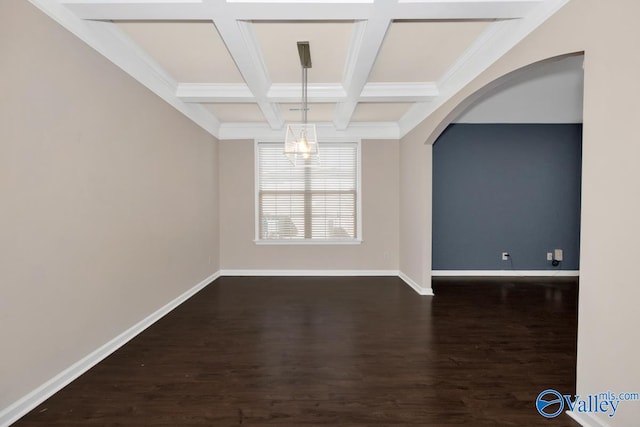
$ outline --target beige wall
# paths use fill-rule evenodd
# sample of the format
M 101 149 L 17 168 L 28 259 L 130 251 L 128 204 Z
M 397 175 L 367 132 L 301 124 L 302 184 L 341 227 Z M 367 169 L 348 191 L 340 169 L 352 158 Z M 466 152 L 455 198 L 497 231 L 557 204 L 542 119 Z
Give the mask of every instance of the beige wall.
M 217 163 L 217 141 L 24 0 L 4 0 L 0 2 L 0 96 L 0 344 L 0 411 L 218 270 Z
M 362 216 L 363 242 L 359 245 L 255 245 L 254 190 L 254 141 L 220 141 L 220 237 L 221 253 L 220 264 L 222 270 L 299 270 L 303 269 L 320 270 L 398 270 L 398 185 L 399 141 L 379 140 L 367 140 L 361 142 L 362 160 Z
M 424 143 L 424 137 L 421 133 L 417 132 L 403 138 L 400 145 L 401 172 L 400 177 L 400 227 L 399 231 L 400 249 L 400 271 L 418 286 L 426 290 L 431 288 L 430 278 L 431 264 L 431 228 L 432 224 L 431 213 L 431 198 L 424 195 L 430 195 L 432 190 L 432 176 L 430 167 L 432 160 L 432 146 Z
M 640 156 L 636 122 L 640 112 L 637 101 L 640 97 L 640 80 L 636 77 L 640 66 L 640 57 L 634 53 L 640 38 L 636 20 L 640 13 L 640 3 L 634 0 L 607 2 L 596 0 L 572 0 L 569 4 L 473 82 L 402 140 L 401 183 L 422 180 L 422 184 L 412 187 L 402 186 L 401 222 L 406 229 L 423 227 L 419 223 L 424 218 L 430 218 L 430 207 L 424 199 L 431 199 L 427 177 L 432 173 L 429 149 L 417 142 L 432 143 L 466 103 L 466 99 L 487 84 L 512 70 L 552 56 L 585 50 L 585 69 L 581 262 L 577 381 L 579 393 L 586 394 L 610 390 L 616 392 L 637 392 L 640 388 L 640 340 L 635 330 L 640 321 L 640 312 L 637 308 L 640 294 L 635 267 L 638 256 L 637 243 L 640 239 L 640 200 L 638 193 L 640 174 L 637 161 Z M 428 259 L 404 258 L 405 253 L 425 252 L 425 245 L 403 232 L 401 238 L 402 267 L 417 281 L 426 276 L 423 285 L 428 286 L 430 264 Z M 598 422 L 605 422 L 613 426 L 634 426 L 640 418 L 640 402 L 623 402 L 614 418 L 600 417 Z M 431 232 L 423 229 L 424 240 L 430 246 Z M 411 163 L 414 158 L 422 159 L 421 168 Z

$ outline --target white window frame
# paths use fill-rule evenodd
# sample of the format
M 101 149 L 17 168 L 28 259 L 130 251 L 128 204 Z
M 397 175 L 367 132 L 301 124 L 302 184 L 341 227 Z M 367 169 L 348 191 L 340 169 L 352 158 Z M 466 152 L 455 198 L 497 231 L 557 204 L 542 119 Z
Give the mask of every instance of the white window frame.
M 355 143 L 357 148 L 356 162 L 357 166 L 356 189 L 357 193 L 356 198 L 356 237 L 353 239 L 260 239 L 259 218 L 259 188 L 258 145 L 261 143 L 269 143 L 280 142 L 284 144 L 283 140 L 267 139 L 254 140 L 254 243 L 257 245 L 358 245 L 363 242 L 362 233 L 362 161 L 361 139 L 351 138 L 349 139 L 324 139 L 319 142 L 320 156 L 322 155 L 322 142 L 335 143 L 345 142 L 346 143 Z

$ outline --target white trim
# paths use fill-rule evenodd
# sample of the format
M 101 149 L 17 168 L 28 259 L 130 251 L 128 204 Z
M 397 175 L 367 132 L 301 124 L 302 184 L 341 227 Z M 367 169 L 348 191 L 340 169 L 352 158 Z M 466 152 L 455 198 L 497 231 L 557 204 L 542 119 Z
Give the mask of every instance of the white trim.
M 57 392 L 128 342 L 167 314 L 220 276 L 219 271 L 206 278 L 196 285 L 131 327 L 78 361 L 7 407 L 0 411 L 0 426 L 7 426 L 13 423 L 51 396 Z
M 260 182 L 259 175 L 258 167 L 259 161 L 258 148 L 260 141 L 256 139 L 253 144 L 254 162 L 253 168 L 254 182 L 253 194 L 254 196 L 254 242 L 259 240 L 260 231 L 259 220 L 260 213 L 259 204 L 259 198 L 258 191 Z
M 434 277 L 574 277 L 579 276 L 579 270 L 433 270 L 431 274 Z
M 257 103 L 269 125 L 273 129 L 281 129 L 284 123 L 279 106 L 266 100 L 266 95 L 272 83 L 262 52 L 251 22 L 242 20 L 220 18 L 215 20 L 215 24 L 218 31 L 234 60 L 249 88 L 254 95 Z
M 439 89 L 435 82 L 410 83 L 402 82 L 370 82 L 365 85 L 359 98 L 360 102 L 406 102 L 427 101 L 439 95 Z
M 394 5 L 377 2 L 375 11 L 366 22 L 360 21 L 354 25 L 354 33 L 351 39 L 342 82 L 347 94 L 346 99 L 335 106 L 333 123 L 337 130 L 346 130 L 349 126 L 360 96 L 366 84 L 385 37 L 393 15 L 389 11 Z
M 373 276 L 382 276 L 389 277 L 398 276 L 399 272 L 396 270 L 326 270 L 304 269 L 243 269 L 224 269 L 220 271 L 220 275 L 224 277 L 229 276 L 266 276 L 270 277 L 287 276 L 311 276 L 330 277 L 343 276 L 347 277 L 360 276 L 366 277 Z
M 246 103 L 253 103 L 257 102 L 250 89 L 245 83 L 237 84 L 199 83 L 177 83 L 176 96 L 186 102 L 195 102 L 218 103 L 223 102 Z
M 407 275 L 400 271 L 397 276 L 401 279 L 415 291 L 420 295 L 425 296 L 434 296 L 433 288 L 424 288 L 419 285 L 410 278 Z
M 363 240 L 361 239 L 343 239 L 339 240 L 323 239 L 266 239 L 263 240 L 257 239 L 253 241 L 257 245 L 304 245 L 358 245 L 362 244 Z M 257 221 L 256 226 L 257 228 Z
M 596 419 L 591 415 L 587 413 L 577 413 L 573 411 L 564 411 L 568 416 L 577 422 L 584 427 L 610 427 L 610 424 L 600 421 Z
M 202 20 L 210 17 L 215 19 L 224 14 L 232 16 L 236 19 L 253 20 L 285 20 L 294 21 L 315 20 L 319 21 L 334 20 L 364 20 L 370 17 L 377 2 L 373 0 L 228 0 L 224 2 L 215 2 L 199 0 L 59 0 L 82 18 L 97 20 L 140 20 L 144 19 L 169 20 Z M 546 0 L 494 0 L 490 1 L 470 0 L 400 0 L 396 2 L 386 2 L 394 7 L 394 19 L 491 19 L 500 18 L 505 19 L 522 18 L 536 5 Z M 304 7 L 311 4 L 315 7 Z
M 400 139 L 400 131 L 396 122 L 363 122 L 351 123 L 346 130 L 337 130 L 332 123 L 326 122 L 315 122 L 318 135 L 321 142 L 326 141 L 332 141 L 337 139 L 344 140 L 359 140 L 363 139 L 382 140 L 396 140 Z M 219 136 L 219 140 L 237 140 L 256 139 L 262 141 L 284 141 L 285 135 L 285 129 L 272 129 L 265 123 L 227 122 L 220 125 Z
M 317 2 L 314 0 L 225 0 L 229 3 L 269 3 L 267 4 L 276 3 L 303 3 Z M 367 4 L 374 3 L 375 0 L 349 0 L 349 3 L 356 3 Z M 337 3 L 339 4 L 344 2 L 344 0 L 323 0 L 323 3 Z
M 362 228 L 363 220 L 362 197 L 362 147 L 362 142 L 359 138 L 356 142 L 357 152 L 356 161 L 357 173 L 356 188 L 357 186 L 356 203 L 357 212 L 356 215 L 356 239 L 362 241 L 363 239 L 363 226 Z
M 313 83 L 308 85 L 307 92 L 309 102 L 342 102 L 346 97 L 346 92 L 341 83 Z M 300 103 L 301 99 L 301 84 L 293 83 L 273 83 L 267 93 L 267 98 L 272 102 L 296 103 Z

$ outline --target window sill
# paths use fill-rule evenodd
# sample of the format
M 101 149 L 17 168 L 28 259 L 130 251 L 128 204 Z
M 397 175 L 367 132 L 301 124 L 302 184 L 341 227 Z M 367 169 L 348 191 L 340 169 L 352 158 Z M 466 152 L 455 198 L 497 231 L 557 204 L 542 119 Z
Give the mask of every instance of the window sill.
M 284 240 L 277 240 L 254 240 L 255 245 L 359 245 L 362 243 L 362 239 L 344 240 L 313 240 L 309 239 L 305 240 Z

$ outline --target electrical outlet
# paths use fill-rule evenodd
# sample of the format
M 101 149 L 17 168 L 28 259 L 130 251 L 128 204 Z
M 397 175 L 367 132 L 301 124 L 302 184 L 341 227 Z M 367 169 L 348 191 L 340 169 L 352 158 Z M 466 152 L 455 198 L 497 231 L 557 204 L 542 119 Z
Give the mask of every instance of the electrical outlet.
M 502 259 L 503 261 L 507 261 L 509 258 L 509 253 L 507 252 L 502 252 Z
M 562 261 L 563 259 L 563 250 L 561 249 L 555 249 L 554 252 L 554 259 L 558 261 Z
M 547 252 L 547 253 L 546 257 L 547 261 L 552 261 L 553 259 L 553 253 L 551 252 Z

